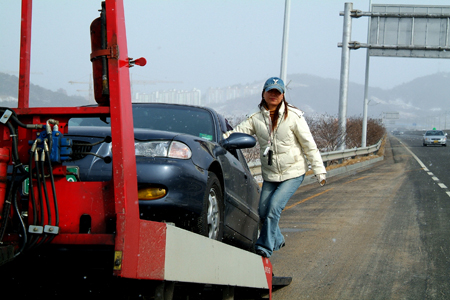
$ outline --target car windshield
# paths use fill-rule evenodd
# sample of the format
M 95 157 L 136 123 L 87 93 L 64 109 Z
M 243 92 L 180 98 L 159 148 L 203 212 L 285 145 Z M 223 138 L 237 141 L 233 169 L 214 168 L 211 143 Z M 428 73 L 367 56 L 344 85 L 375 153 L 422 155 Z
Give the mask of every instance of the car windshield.
M 178 106 L 159 106 L 133 105 L 133 116 L 134 128 L 148 129 L 175 132 L 193 135 L 210 140 L 215 140 L 213 121 L 211 114 L 206 110 L 194 107 Z M 69 127 L 74 126 L 93 126 L 110 127 L 110 118 L 103 120 L 97 117 L 87 117 L 85 118 L 71 118 L 69 121 Z
M 444 135 L 443 131 L 427 131 L 426 134 L 426 136 L 442 136 Z

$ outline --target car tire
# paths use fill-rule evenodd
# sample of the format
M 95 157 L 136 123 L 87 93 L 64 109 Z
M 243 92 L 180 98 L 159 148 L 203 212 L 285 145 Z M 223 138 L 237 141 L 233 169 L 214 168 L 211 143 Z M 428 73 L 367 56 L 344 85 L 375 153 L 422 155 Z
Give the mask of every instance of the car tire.
M 202 212 L 198 220 L 198 232 L 202 235 L 210 238 L 215 240 L 222 241 L 223 235 L 224 210 L 223 207 L 223 194 L 220 182 L 215 174 L 211 172 L 208 172 L 208 178 L 206 186 L 205 194 L 203 200 L 203 207 Z
M 428 145 L 424 143 L 423 142 L 423 146 L 426 147 Z

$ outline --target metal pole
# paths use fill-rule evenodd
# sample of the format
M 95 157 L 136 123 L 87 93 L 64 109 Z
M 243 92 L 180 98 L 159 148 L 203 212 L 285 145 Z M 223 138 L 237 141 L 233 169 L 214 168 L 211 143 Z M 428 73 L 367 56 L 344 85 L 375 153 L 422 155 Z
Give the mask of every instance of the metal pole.
M 364 98 L 363 111 L 362 132 L 362 136 L 361 147 L 366 147 L 367 137 L 367 130 L 368 108 L 368 100 L 369 78 L 369 66 L 370 60 L 369 49 L 366 49 L 366 62 L 365 79 Z M 369 16 L 368 21 L 368 25 L 367 42 L 369 45 L 369 42 L 371 18 Z M 371 0 L 369 0 L 369 12 L 373 11 L 372 10 Z
M 32 6 L 32 0 L 22 0 L 21 15 L 21 26 L 20 59 L 19 71 L 18 100 L 18 108 L 29 108 L 29 100 L 30 78 L 30 70 L 31 48 Z
M 344 19 L 343 28 L 342 50 L 341 67 L 340 82 L 339 115 L 339 127 L 342 133 L 342 141 L 339 146 L 337 150 L 344 150 L 346 147 L 345 139 L 346 137 L 346 128 L 347 108 L 348 92 L 349 70 L 350 56 L 349 45 L 351 34 L 351 26 L 352 22 L 350 14 L 353 7 L 353 3 L 345 3 Z
M 448 111 L 446 111 L 445 114 L 444 130 L 445 129 L 447 129 L 447 117 Z
M 285 14 L 284 19 L 283 38 L 282 49 L 281 68 L 280 73 L 280 77 L 286 84 L 287 70 L 287 58 L 288 46 L 289 30 L 290 8 L 290 0 L 286 0 L 285 3 Z

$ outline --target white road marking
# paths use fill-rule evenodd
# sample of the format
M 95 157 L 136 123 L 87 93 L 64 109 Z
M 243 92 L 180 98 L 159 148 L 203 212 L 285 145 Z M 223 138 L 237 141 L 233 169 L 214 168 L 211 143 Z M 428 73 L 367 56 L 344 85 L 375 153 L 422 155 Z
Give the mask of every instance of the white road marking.
M 439 179 L 432 175 L 435 175 L 431 172 L 430 172 L 421 160 L 407 147 L 403 143 L 399 141 L 403 146 L 416 160 L 425 172 L 426 172 L 431 176 L 433 176 L 432 179 L 436 181 L 439 181 Z M 447 188 L 444 184 L 440 183 L 437 184 L 442 188 Z M 448 191 L 446 193 L 450 198 L 450 192 Z
M 402 144 L 405 148 L 416 160 L 419 164 L 424 170 L 424 171 L 428 172 L 429 171 L 425 165 L 411 150 L 402 143 Z

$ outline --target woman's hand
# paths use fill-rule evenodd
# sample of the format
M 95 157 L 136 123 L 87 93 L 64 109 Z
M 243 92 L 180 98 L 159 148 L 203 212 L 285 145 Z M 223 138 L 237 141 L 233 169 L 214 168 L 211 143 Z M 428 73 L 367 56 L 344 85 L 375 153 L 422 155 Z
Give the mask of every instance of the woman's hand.
M 322 174 L 317 174 L 316 177 L 320 185 L 320 186 L 324 186 L 326 183 L 326 174 L 324 173 Z

